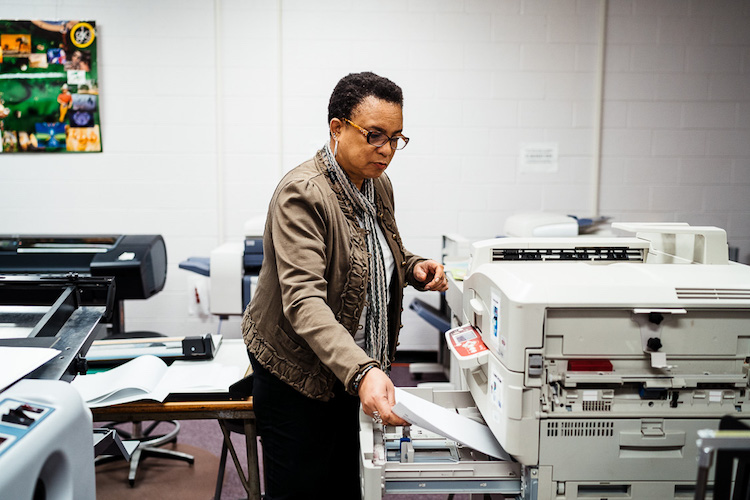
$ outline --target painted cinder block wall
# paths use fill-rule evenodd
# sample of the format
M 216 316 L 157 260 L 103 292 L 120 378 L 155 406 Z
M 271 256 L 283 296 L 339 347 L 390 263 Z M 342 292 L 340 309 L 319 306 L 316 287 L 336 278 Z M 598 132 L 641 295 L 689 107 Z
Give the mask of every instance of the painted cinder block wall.
M 99 31 L 101 107 L 104 153 L 83 155 L 0 155 L 0 233 L 159 233 L 165 237 L 170 258 L 166 290 L 149 300 L 126 302 L 126 328 L 156 330 L 170 335 L 215 332 L 217 319 L 188 315 L 189 274 L 176 266 L 188 256 L 205 255 L 222 242 L 242 240 L 245 220 L 262 217 L 279 176 L 314 153 L 326 139 L 326 102 L 336 81 L 347 72 L 371 70 L 393 79 L 405 89 L 405 132 L 413 141 L 397 155 L 388 172 L 396 187 L 396 208 L 402 235 L 411 251 L 439 258 L 442 233 L 457 233 L 474 240 L 502 234 L 505 218 L 517 212 L 547 211 L 580 216 L 605 215 L 616 221 L 680 221 L 724 227 L 742 262 L 750 262 L 750 4 L 741 0 L 609 0 L 578 0 L 394 0 L 377 2 L 281 0 L 101 1 L 93 0 L 0 0 L 0 16 L 5 18 L 94 19 Z M 519 151 L 523 143 L 555 144 L 558 162 L 548 173 L 519 169 Z M 428 349 L 437 344 L 436 331 L 407 310 L 401 348 Z M 225 335 L 240 335 L 236 317 L 221 325 Z M 436 294 L 419 294 L 436 305 Z

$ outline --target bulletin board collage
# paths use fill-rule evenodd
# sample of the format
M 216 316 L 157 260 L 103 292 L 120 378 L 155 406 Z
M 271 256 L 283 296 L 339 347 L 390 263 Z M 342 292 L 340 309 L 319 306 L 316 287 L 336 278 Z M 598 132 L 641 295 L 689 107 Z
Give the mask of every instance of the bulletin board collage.
M 0 131 L 3 153 L 54 152 L 63 153 L 102 152 L 102 143 L 99 110 L 99 92 L 97 80 L 97 35 L 95 21 L 80 21 L 0 20 Z

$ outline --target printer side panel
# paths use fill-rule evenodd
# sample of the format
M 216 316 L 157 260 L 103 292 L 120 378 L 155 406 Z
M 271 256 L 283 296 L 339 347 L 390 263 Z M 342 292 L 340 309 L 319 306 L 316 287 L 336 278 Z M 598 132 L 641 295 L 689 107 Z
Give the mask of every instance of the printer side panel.
M 525 371 L 527 360 L 526 350 L 543 348 L 544 323 L 546 307 L 541 303 L 524 303 L 510 298 L 505 287 L 512 281 L 514 286 L 523 286 L 512 273 L 504 273 L 500 266 L 490 264 L 483 266 L 464 281 L 464 294 L 463 299 L 464 315 L 468 322 L 480 331 L 484 342 L 495 356 L 511 371 L 521 373 Z
M 493 280 L 481 272 L 475 272 L 464 283 L 464 313 L 470 323 L 480 331 L 483 341 L 493 354 L 487 358 L 487 363 L 463 370 L 463 376 L 486 422 L 505 450 L 525 465 L 535 465 L 538 460 L 539 420 L 541 389 L 526 383 L 527 352 L 537 352 L 542 346 L 544 307 L 540 305 L 529 306 L 512 302 Z
M 592 482 L 607 481 L 636 482 L 647 481 L 694 482 L 696 477 L 696 459 L 698 452 L 696 441 L 697 431 L 701 429 L 718 429 L 717 419 L 601 418 L 591 416 L 591 418 L 563 419 L 550 419 L 542 421 L 541 429 L 539 465 L 551 465 L 553 480 L 559 482 Z M 570 460 L 573 453 L 576 460 Z

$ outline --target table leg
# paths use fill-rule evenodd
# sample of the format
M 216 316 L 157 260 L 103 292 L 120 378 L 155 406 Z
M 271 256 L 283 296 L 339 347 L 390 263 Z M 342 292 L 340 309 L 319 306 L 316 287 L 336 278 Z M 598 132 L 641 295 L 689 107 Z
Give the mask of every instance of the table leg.
M 249 496 L 248 500 L 261 500 L 258 457 L 257 440 L 255 421 L 246 419 L 244 422 L 246 441 L 246 448 L 248 468 L 248 479 L 253 487 L 253 491 L 249 492 Z
M 247 455 L 248 471 L 246 476 L 238 459 L 236 451 L 231 441 L 230 432 L 227 427 L 224 420 L 218 420 L 224 437 L 224 440 L 231 455 L 242 484 L 248 495 L 248 500 L 261 500 L 257 448 L 257 437 L 255 427 L 255 421 L 247 418 L 244 422 L 244 428 L 246 441 Z

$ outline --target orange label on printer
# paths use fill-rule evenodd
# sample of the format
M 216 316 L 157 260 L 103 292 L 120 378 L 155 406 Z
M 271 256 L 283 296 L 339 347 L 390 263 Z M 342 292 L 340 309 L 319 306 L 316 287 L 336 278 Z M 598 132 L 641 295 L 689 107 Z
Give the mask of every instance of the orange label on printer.
M 461 357 L 467 357 L 475 355 L 488 350 L 479 333 L 472 325 L 464 325 L 453 329 L 448 332 L 454 350 L 457 355 Z

